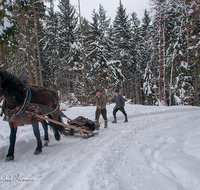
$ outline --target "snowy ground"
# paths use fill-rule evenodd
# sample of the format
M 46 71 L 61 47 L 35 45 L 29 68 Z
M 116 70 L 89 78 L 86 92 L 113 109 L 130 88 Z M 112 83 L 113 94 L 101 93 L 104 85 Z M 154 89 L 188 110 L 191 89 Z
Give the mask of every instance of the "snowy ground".
M 1 129 L 0 127 L 0 189 L 27 189 L 36 190 L 40 189 L 49 190 L 121 190 L 200 190 L 200 108 L 194 107 L 159 107 L 132 105 L 126 104 L 126 109 L 130 122 L 123 124 L 124 117 L 119 111 L 117 114 L 118 120 L 118 124 L 112 124 L 112 110 L 114 104 L 107 106 L 108 112 L 109 125 L 107 129 L 103 129 L 103 123 L 99 130 L 99 135 L 88 139 L 84 139 L 79 136 L 67 137 L 62 136 L 62 140 L 58 142 L 53 139 L 52 131 L 50 131 L 50 142 L 49 147 L 44 147 L 41 155 L 32 155 L 36 146 L 36 141 L 31 126 L 27 126 L 19 127 L 17 138 L 14 162 L 5 162 L 5 157 L 7 152 L 9 141 L 9 125 L 0 118 Z M 88 107 L 77 107 L 68 109 L 65 113 L 68 117 L 74 118 L 81 115 L 93 120 L 94 118 L 95 107 L 92 106 Z M 41 133 L 43 136 L 43 131 L 41 126 Z M 101 122 L 104 123 L 101 117 Z

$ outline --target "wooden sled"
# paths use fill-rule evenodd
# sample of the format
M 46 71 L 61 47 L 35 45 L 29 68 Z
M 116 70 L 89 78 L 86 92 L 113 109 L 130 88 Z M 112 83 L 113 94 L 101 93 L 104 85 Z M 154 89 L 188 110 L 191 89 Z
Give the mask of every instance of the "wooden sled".
M 74 125 L 70 125 L 56 121 L 47 117 L 45 116 L 47 115 L 40 115 L 36 113 L 28 111 L 29 110 L 25 110 L 26 113 L 40 119 L 46 120 L 53 123 L 60 125 L 68 129 L 69 129 L 69 135 L 74 135 L 71 132 L 72 130 L 77 133 L 80 133 L 83 138 L 86 139 L 90 137 L 91 137 L 95 136 L 99 134 L 98 132 L 94 132 L 90 130 L 88 130 L 88 128 L 86 126 L 78 127 Z M 69 119 L 72 121 L 74 120 Z

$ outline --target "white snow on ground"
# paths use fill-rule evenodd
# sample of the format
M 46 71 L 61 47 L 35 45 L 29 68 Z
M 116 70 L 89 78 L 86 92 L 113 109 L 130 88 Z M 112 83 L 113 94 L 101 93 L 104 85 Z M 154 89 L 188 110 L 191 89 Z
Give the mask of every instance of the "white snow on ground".
M 161 107 L 143 106 L 126 104 L 125 108 L 128 114 L 129 119 L 129 123 L 123 123 L 124 117 L 120 112 L 117 113 L 118 123 L 112 125 L 112 111 L 114 104 L 107 106 L 108 113 L 109 125 L 107 129 L 103 129 L 103 119 L 100 120 L 102 124 L 99 131 L 99 135 L 88 139 L 84 139 L 78 135 L 70 137 L 62 136 L 61 141 L 56 142 L 50 130 L 50 143 L 48 147 L 43 148 L 42 154 L 38 155 L 32 155 L 36 146 L 36 140 L 33 134 L 31 126 L 21 126 L 18 130 L 14 162 L 5 162 L 5 157 L 8 149 L 9 141 L 9 125 L 0 118 L 0 189 L 27 189 L 36 190 L 40 189 L 49 190 L 121 190 L 200 190 L 200 108 L 187 106 L 177 107 Z M 64 113 L 69 117 L 73 119 L 81 115 L 94 121 L 95 106 L 77 107 L 67 109 Z M 41 135 L 43 135 L 43 130 L 41 126 Z

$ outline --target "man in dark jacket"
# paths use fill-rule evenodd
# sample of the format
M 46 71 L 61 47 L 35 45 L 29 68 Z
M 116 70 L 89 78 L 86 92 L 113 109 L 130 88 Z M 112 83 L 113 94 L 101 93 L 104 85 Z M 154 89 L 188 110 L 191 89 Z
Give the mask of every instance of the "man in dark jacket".
M 126 113 L 124 109 L 125 103 L 124 98 L 119 94 L 119 90 L 117 88 L 114 93 L 115 94 L 113 98 L 110 98 L 110 100 L 116 103 L 116 105 L 113 110 L 114 121 L 113 119 L 112 123 L 117 123 L 116 114 L 119 109 L 123 114 L 125 117 L 125 118 L 124 122 L 128 122 L 127 114 Z
M 96 95 L 94 99 L 93 100 L 91 99 L 90 98 L 89 102 L 93 102 L 96 103 L 97 108 L 95 114 L 96 125 L 97 124 L 99 124 L 99 120 L 100 114 L 102 115 L 105 123 L 104 128 L 107 128 L 107 116 L 106 103 L 106 99 L 104 95 L 100 93 L 102 92 L 100 90 L 96 90 Z

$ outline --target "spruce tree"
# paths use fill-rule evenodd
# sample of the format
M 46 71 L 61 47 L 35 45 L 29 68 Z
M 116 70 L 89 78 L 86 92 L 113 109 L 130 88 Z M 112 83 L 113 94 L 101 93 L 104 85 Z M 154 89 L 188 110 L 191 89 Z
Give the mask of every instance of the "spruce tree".
M 114 59 L 116 60 L 120 60 L 122 65 L 122 73 L 125 77 L 126 80 L 124 81 L 122 86 L 124 94 L 129 98 L 131 98 L 131 88 L 132 90 L 131 82 L 132 80 L 129 68 L 132 67 L 132 62 L 134 59 L 134 53 L 133 48 L 134 50 L 134 45 L 131 41 L 131 34 L 130 21 L 127 14 L 126 15 L 126 10 L 123 6 L 121 0 L 120 0 L 118 9 L 117 10 L 117 14 L 114 20 L 113 25 L 113 34 L 115 38 L 114 41 Z
M 98 88 L 108 91 L 109 94 L 114 88 L 113 83 L 117 85 L 118 85 L 120 75 L 119 68 L 120 62 L 116 60 L 113 59 L 112 52 L 113 40 L 112 42 L 111 34 L 112 32 L 110 28 L 110 19 L 107 18 L 106 13 L 102 5 L 99 5 L 99 9 L 97 13 L 94 9 L 93 14 L 93 18 L 92 16 L 93 21 L 94 22 L 90 23 L 90 27 L 87 45 L 87 51 L 88 57 L 87 57 L 90 64 L 90 73 L 89 77 L 93 79 L 89 81 L 93 82 L 90 85 L 97 89 Z M 94 89 L 91 90 L 94 91 Z
M 61 73 L 59 69 L 59 52 L 60 54 L 59 45 L 58 26 L 58 15 L 54 10 L 54 6 L 51 2 L 51 5 L 49 9 L 48 10 L 45 21 L 45 30 L 44 37 L 42 40 L 43 46 L 43 50 L 45 57 L 44 63 L 43 66 L 45 82 L 45 86 L 51 87 L 55 89 L 60 90 L 59 77 Z
M 141 103 L 141 87 L 143 70 L 142 65 L 143 64 L 142 60 L 142 56 L 144 45 L 143 47 L 144 41 L 144 40 L 141 34 L 140 23 L 139 18 L 138 20 L 137 15 L 134 11 L 131 15 L 131 26 L 132 42 L 134 45 L 134 61 L 131 65 L 130 69 L 131 69 L 132 80 L 133 96 L 133 102 L 139 104 Z
M 70 93 L 74 93 L 75 87 L 75 83 L 74 83 L 76 76 L 74 72 L 74 56 L 76 56 L 74 49 L 79 48 L 79 45 L 77 45 L 77 25 L 78 19 L 77 17 L 75 8 L 71 5 L 69 0 L 61 0 L 58 5 L 59 11 L 58 16 L 59 14 L 59 31 L 58 29 L 59 37 L 59 44 L 60 52 L 59 50 L 60 58 L 60 65 L 62 69 L 62 72 L 63 84 L 65 88 L 64 91 L 67 96 L 70 96 Z
M 142 39 L 141 48 L 141 71 L 142 69 L 141 78 L 141 85 L 143 97 L 142 96 L 143 104 L 153 104 L 153 76 L 153 68 L 151 58 L 151 41 L 150 43 L 151 35 L 151 28 L 150 22 L 151 22 L 149 14 L 145 8 L 144 15 L 144 16 L 142 20 L 141 29 L 141 35 Z

